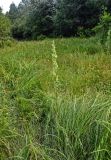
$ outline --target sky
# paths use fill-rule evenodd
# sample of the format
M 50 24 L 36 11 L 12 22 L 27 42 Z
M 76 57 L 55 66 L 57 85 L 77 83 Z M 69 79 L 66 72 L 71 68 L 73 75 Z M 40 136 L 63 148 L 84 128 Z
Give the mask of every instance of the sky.
M 9 10 L 9 7 L 12 2 L 14 2 L 17 6 L 19 4 L 21 0 L 0 0 L 0 5 L 2 8 L 4 13 Z

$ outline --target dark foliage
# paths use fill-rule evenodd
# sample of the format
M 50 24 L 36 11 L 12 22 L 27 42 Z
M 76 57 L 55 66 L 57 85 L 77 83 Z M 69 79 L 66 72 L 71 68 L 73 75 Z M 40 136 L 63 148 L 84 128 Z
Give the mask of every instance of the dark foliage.
M 7 16 L 11 19 L 12 23 L 12 34 L 14 38 L 21 39 L 38 39 L 38 37 L 42 35 L 45 36 L 51 36 L 49 37 L 56 36 L 76 36 L 80 35 L 79 30 L 80 32 L 82 28 L 82 32 L 85 36 L 89 36 L 92 35 L 92 28 L 96 26 L 98 23 L 100 19 L 100 17 L 105 7 L 110 13 L 111 11 L 111 2 L 110 0 L 104 1 L 106 0 L 22 0 L 18 6 L 17 8 L 14 4 L 14 3 L 11 4 L 9 12 L 8 11 Z

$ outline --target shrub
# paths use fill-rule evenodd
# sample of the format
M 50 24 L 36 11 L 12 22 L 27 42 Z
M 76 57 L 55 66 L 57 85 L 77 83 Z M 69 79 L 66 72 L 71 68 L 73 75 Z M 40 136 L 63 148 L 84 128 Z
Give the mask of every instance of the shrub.
M 111 34 L 111 30 L 110 32 L 111 28 L 110 30 L 111 26 L 110 28 L 111 24 L 111 15 L 105 11 L 104 12 L 100 19 L 100 23 L 92 30 L 95 31 L 97 34 L 98 39 L 99 37 L 100 42 L 103 47 L 105 51 L 110 52 L 111 52 L 110 48 Z
M 5 18 L 7 17 L 2 14 L 0 14 L 0 39 L 2 39 L 2 38 L 10 36 L 10 26 L 11 28 L 10 22 L 8 18 Z
M 47 37 L 44 35 L 39 35 L 38 37 L 37 35 L 37 40 L 43 40 Z
M 0 40 L 0 48 L 5 48 L 3 47 L 7 46 L 11 47 L 13 43 L 14 42 L 16 42 L 11 38 L 7 37 L 7 39 L 4 39 Z
M 0 47 L 2 47 L 6 44 L 7 45 L 8 44 L 9 46 L 9 42 L 10 43 L 8 39 L 9 39 L 10 35 L 10 33 L 11 25 L 9 20 L 6 16 L 1 13 L 0 14 Z
M 88 28 L 86 29 L 82 27 L 79 27 L 78 30 L 77 35 L 83 38 L 85 37 L 89 37 L 93 35 L 94 33 L 94 31 L 92 29 Z

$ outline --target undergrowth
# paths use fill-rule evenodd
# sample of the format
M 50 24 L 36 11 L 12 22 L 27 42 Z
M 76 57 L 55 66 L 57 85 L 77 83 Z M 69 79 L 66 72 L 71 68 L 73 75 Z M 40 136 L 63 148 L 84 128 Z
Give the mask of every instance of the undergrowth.
M 8 47 L 0 49 L 0 159 L 3 160 L 111 160 L 111 103 L 110 99 L 111 89 L 111 54 L 105 54 L 99 42 L 95 38 L 85 39 L 77 39 L 71 38 L 69 39 L 56 39 L 52 44 L 52 40 L 48 39 L 43 41 L 21 42 L 17 43 L 11 47 Z

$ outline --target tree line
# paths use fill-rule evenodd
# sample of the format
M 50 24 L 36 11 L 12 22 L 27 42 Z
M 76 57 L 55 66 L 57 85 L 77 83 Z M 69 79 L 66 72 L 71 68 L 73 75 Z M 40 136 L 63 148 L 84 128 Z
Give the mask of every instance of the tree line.
M 111 13 L 111 1 L 109 0 L 22 0 L 17 7 L 13 2 L 10 6 L 10 10 L 6 14 L 6 18 L 7 16 L 10 20 L 12 25 L 11 30 L 12 35 L 14 38 L 21 39 L 38 39 L 38 37 L 42 37 L 46 36 L 51 37 L 59 37 L 63 36 L 67 37 L 72 36 L 79 36 L 82 34 L 86 36 L 89 36 L 93 34 L 92 28 L 93 28 L 99 23 L 101 15 L 103 14 L 104 10 L 107 10 L 107 12 Z

